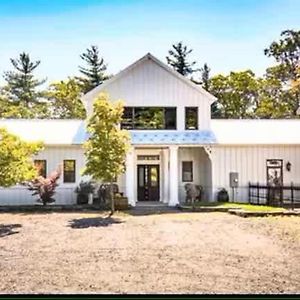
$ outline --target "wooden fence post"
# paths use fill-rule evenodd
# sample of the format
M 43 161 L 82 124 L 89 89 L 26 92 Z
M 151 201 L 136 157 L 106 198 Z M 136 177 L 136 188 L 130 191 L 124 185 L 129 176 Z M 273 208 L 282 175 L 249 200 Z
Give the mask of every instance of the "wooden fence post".
M 291 198 L 292 210 L 294 210 L 294 189 L 293 182 L 291 182 Z

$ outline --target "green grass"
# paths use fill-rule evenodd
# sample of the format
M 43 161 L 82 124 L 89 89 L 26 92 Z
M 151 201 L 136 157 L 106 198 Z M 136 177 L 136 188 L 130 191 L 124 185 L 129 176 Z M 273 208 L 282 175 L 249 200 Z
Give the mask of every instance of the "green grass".
M 279 207 L 275 207 L 263 205 L 257 205 L 242 203 L 222 202 L 199 202 L 194 205 L 197 207 L 216 207 L 233 208 L 242 209 L 246 211 L 264 211 L 262 212 L 271 211 L 283 211 L 286 209 Z

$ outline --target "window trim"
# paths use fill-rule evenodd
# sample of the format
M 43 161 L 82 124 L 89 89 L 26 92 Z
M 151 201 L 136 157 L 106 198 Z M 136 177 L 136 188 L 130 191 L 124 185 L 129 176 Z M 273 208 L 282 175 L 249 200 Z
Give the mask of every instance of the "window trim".
M 181 166 L 181 171 L 182 175 L 181 173 L 182 177 L 181 175 L 182 182 L 192 182 L 194 181 L 193 168 L 194 170 L 193 165 L 193 161 L 189 160 L 191 161 L 182 161 Z M 190 170 L 191 176 L 191 180 L 185 180 L 184 175 L 184 163 L 191 163 L 191 172 Z
M 74 159 L 67 159 L 63 160 L 63 183 L 76 183 L 76 160 Z M 74 181 L 66 181 L 65 178 L 65 162 L 68 162 L 66 161 L 70 161 L 74 162 L 74 171 L 71 172 L 74 172 Z M 71 171 L 66 171 L 69 172 Z
M 44 177 L 42 178 L 47 178 L 47 160 L 45 159 L 35 159 L 34 161 L 34 165 L 36 168 L 35 163 L 38 162 L 43 162 L 45 163 L 44 167 L 45 166 L 44 170 L 44 174 L 40 174 L 38 175 Z
M 199 107 L 197 106 L 188 106 L 186 107 L 185 108 L 185 130 L 198 130 L 199 124 L 198 125 L 199 121 Z M 187 110 L 189 109 L 196 109 L 196 114 L 197 112 L 196 119 L 196 127 L 194 128 L 188 128 L 187 123 Z

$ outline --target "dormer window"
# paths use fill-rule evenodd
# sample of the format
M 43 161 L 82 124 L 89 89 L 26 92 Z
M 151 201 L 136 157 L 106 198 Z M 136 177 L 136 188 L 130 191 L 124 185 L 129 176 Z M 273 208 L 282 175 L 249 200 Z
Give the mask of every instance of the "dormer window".
M 188 130 L 197 130 L 198 128 L 198 107 L 185 107 L 185 129 Z

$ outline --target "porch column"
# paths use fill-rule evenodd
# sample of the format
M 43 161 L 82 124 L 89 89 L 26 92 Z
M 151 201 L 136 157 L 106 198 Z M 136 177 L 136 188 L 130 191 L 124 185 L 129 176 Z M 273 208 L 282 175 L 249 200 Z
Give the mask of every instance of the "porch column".
M 170 151 L 170 157 L 169 184 L 169 206 L 175 206 L 179 204 L 178 193 L 178 146 L 171 146 L 169 147 Z
M 163 203 L 168 203 L 169 201 L 169 149 L 163 149 L 163 194 L 162 198 Z
M 126 180 L 126 195 L 128 199 L 128 203 L 133 206 L 135 206 L 135 200 L 134 195 L 135 195 L 134 191 L 135 187 L 134 172 L 134 149 L 135 148 L 131 147 L 126 156 L 126 172 L 125 176 Z

